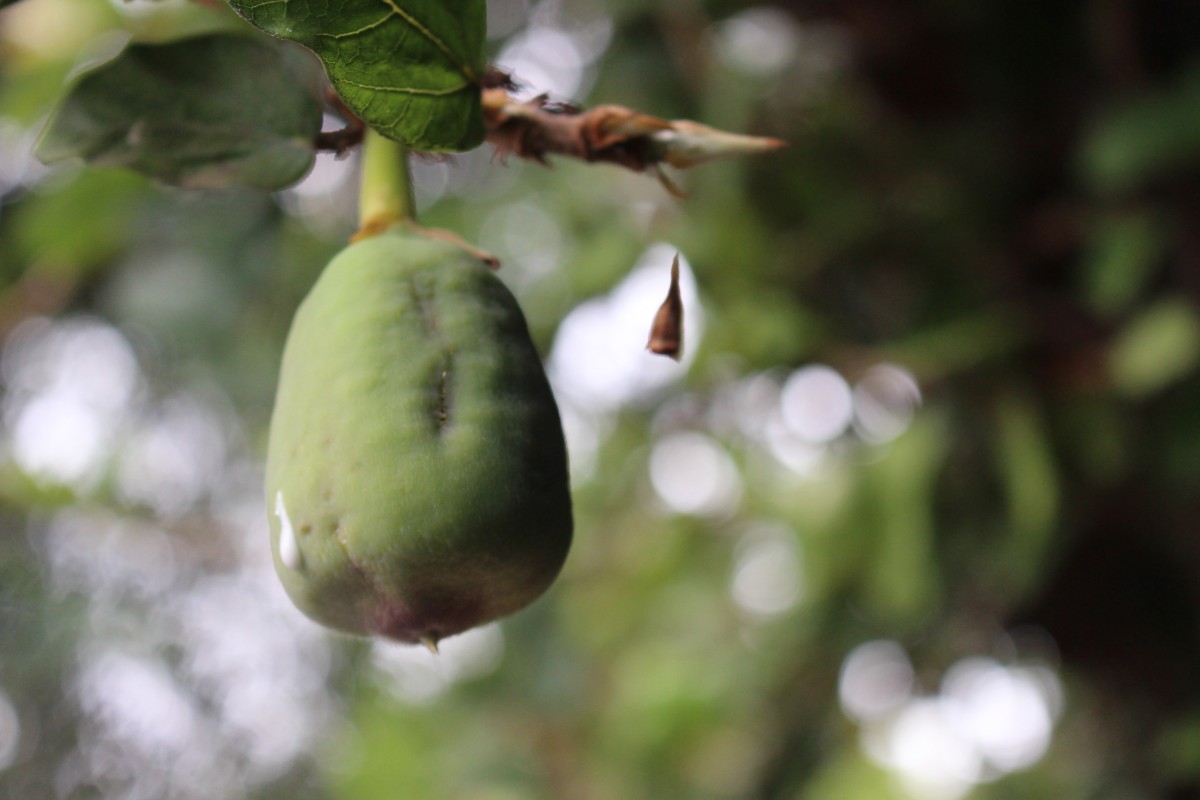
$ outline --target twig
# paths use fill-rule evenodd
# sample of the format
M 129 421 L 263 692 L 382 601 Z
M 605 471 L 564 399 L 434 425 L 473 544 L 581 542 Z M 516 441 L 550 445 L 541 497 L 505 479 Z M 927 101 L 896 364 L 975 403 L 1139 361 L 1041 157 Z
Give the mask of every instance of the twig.
M 335 152 L 339 158 L 344 157 L 350 150 L 363 142 L 365 130 L 362 123 L 356 125 L 348 125 L 343 128 L 331 131 L 323 131 L 317 134 L 315 141 L 316 150 Z
M 716 159 L 774 151 L 785 144 L 782 140 L 729 133 L 687 120 L 667 120 L 643 114 L 623 106 L 603 105 L 587 110 L 550 102 L 544 95 L 525 102 L 514 101 L 505 87 L 483 89 L 483 104 L 487 138 L 502 157 L 513 155 L 546 164 L 548 155 L 563 155 L 587 161 L 612 163 L 634 171 L 655 173 L 673 195 L 679 193 L 662 170 L 663 163 L 683 170 Z
M 518 87 L 506 73 L 491 69 L 484 78 L 481 89 L 486 136 L 502 159 L 511 155 L 547 164 L 550 155 L 568 156 L 588 162 L 611 163 L 634 171 L 653 173 L 673 195 L 682 194 L 663 170 L 663 165 L 685 169 L 717 159 L 769 152 L 785 146 L 779 139 L 730 133 L 687 120 L 668 120 L 647 115 L 620 105 L 601 105 L 588 110 L 548 100 L 545 94 L 521 103 L 509 94 Z M 364 140 L 365 124 L 331 91 L 328 103 L 347 123 L 343 129 L 319 132 L 315 142 L 317 149 L 335 151 L 341 156 Z
M 362 143 L 366 128 L 365 123 L 355 114 L 348 107 L 331 87 L 327 87 L 325 99 L 331 110 L 343 119 L 346 124 L 343 128 L 331 131 L 323 131 L 317 134 L 314 144 L 317 150 L 336 152 L 338 158 L 344 157 L 353 148 Z

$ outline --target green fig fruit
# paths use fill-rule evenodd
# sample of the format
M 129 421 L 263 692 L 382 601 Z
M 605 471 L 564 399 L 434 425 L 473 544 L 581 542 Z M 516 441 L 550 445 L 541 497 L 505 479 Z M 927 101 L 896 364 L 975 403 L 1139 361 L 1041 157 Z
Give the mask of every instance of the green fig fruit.
M 520 610 L 543 593 L 560 572 L 572 538 L 572 516 L 565 445 L 558 409 L 516 299 L 495 275 L 457 246 L 398 229 L 353 244 L 333 259 L 297 311 L 284 352 L 269 440 L 266 481 L 275 567 L 296 607 L 319 622 L 349 632 L 435 646 L 437 640 Z

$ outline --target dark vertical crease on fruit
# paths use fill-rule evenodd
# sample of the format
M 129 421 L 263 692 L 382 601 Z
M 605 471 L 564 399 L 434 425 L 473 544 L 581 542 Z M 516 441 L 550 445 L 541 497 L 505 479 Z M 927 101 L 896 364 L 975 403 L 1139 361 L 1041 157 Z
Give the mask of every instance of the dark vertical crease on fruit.
M 452 403 L 453 364 L 453 350 L 447 350 L 443 357 L 438 384 L 438 390 L 436 422 L 436 428 L 439 435 L 444 435 L 450 423 L 450 410 Z
M 430 417 L 434 431 L 440 437 L 445 435 L 451 423 L 452 391 L 455 361 L 453 348 L 446 345 L 432 375 L 433 401 Z M 423 331 L 430 340 L 440 343 L 441 329 L 436 306 L 432 295 L 415 278 L 408 281 L 414 307 L 422 322 Z

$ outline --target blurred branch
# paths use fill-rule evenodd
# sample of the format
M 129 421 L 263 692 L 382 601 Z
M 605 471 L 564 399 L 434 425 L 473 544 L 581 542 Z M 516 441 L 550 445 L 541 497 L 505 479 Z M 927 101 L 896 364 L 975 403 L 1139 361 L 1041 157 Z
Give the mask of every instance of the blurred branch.
M 362 142 L 365 134 L 365 127 L 360 121 L 355 124 L 349 124 L 343 128 L 331 131 L 323 131 L 318 134 L 315 140 L 315 146 L 317 150 L 334 152 L 340 157 L 344 156 L 348 151 Z
M 362 143 L 367 129 L 365 123 L 351 111 L 331 87 L 327 87 L 325 94 L 326 105 L 347 123 L 343 128 L 331 131 L 322 131 L 316 136 L 315 145 L 318 150 L 331 151 L 335 152 L 339 158 L 344 157 L 350 149 Z

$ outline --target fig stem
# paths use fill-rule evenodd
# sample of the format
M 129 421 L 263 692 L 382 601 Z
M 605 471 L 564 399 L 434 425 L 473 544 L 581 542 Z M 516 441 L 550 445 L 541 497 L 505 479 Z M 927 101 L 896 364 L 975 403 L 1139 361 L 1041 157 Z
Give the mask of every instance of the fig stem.
M 374 236 L 400 222 L 415 220 L 415 208 L 407 148 L 400 143 L 385 137 L 369 127 L 364 138 L 359 208 L 360 228 L 351 239 L 355 241 Z

